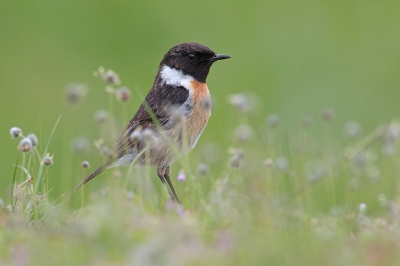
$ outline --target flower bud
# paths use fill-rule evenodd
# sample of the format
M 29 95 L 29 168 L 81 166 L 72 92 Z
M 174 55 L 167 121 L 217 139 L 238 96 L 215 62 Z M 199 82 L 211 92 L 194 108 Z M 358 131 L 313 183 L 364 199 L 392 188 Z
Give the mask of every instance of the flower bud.
M 247 142 L 251 141 L 255 138 L 255 134 L 253 129 L 248 125 L 242 124 L 235 128 L 234 133 L 234 134 L 236 141 L 241 142 Z
M 359 124 L 357 122 L 353 121 L 347 121 L 344 125 L 344 133 L 350 138 L 354 138 L 361 134 L 361 128 Z
M 104 109 L 100 109 L 98 110 L 94 113 L 94 117 L 95 121 L 99 124 L 103 124 L 107 122 L 109 118 L 109 116 L 110 116 L 108 111 Z
M 31 139 L 26 137 L 24 138 L 20 141 L 20 142 L 18 146 L 18 149 L 23 152 L 28 152 L 32 149 L 33 145 Z
M 240 153 L 236 153 L 238 154 L 235 154 L 231 157 L 229 161 L 228 166 L 233 169 L 238 169 L 242 166 L 243 160 L 243 155 Z
M 10 134 L 12 138 L 17 138 L 22 135 L 22 130 L 20 128 L 16 127 L 12 127 L 10 130 Z
M 66 89 L 64 94 L 65 96 L 66 102 L 71 104 L 74 105 L 79 104 L 88 92 L 88 88 L 86 85 L 73 83 L 69 85 L 68 85 Z
M 87 161 L 83 161 L 81 164 L 82 167 L 86 169 L 90 168 L 90 163 Z
M 117 100 L 122 102 L 126 102 L 126 101 L 130 100 L 131 96 L 131 91 L 126 87 L 121 87 L 115 91 L 116 97 Z
M 53 164 L 53 156 L 50 156 L 50 155 L 48 152 L 47 155 L 43 157 L 41 164 L 47 166 L 49 166 Z
M 106 71 L 104 68 L 105 67 L 99 67 L 98 72 L 96 70 L 93 74 L 95 75 L 93 76 L 99 76 L 105 81 L 111 84 L 119 85 L 121 82 L 120 78 L 119 80 L 119 75 L 112 70 L 110 69 Z
M 279 116 L 276 114 L 270 114 L 267 118 L 267 122 L 268 126 L 271 126 L 269 127 L 274 128 L 278 125 L 279 121 Z
M 268 158 L 264 160 L 264 166 L 268 168 L 273 168 L 273 163 L 274 163 L 272 158 Z
M 209 174 L 210 172 L 210 167 L 206 164 L 204 163 L 200 163 L 198 166 L 198 171 L 200 175 L 204 175 L 204 176 Z
M 31 133 L 27 135 L 27 139 L 28 138 L 32 141 L 32 145 L 33 147 L 37 146 L 38 142 L 38 139 L 34 133 Z
M 276 169 L 283 171 L 287 170 L 289 167 L 289 163 L 287 159 L 283 157 L 280 157 L 275 160 L 275 165 Z
M 322 115 L 323 120 L 324 120 L 328 122 L 333 121 L 331 120 L 335 119 L 336 115 L 334 110 L 330 108 L 325 108 Z
M 181 170 L 178 175 L 177 178 L 178 181 L 182 182 L 186 180 L 186 176 L 184 171 L 182 170 Z

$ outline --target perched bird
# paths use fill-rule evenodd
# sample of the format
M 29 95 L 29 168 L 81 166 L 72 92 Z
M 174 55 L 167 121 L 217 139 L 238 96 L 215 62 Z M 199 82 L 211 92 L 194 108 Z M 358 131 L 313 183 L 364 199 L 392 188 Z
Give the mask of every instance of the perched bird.
M 170 179 L 170 165 L 180 156 L 186 154 L 194 148 L 207 123 L 211 113 L 211 100 L 206 81 L 211 65 L 216 61 L 231 58 L 227 55 L 214 53 L 211 49 L 203 45 L 195 43 L 182 43 L 171 48 L 164 56 L 161 62 L 152 88 L 132 119 L 123 131 L 117 142 L 114 155 L 87 177 L 76 189 L 84 184 L 106 169 L 117 166 L 130 164 L 134 161 L 139 165 L 148 165 L 157 166 L 157 173 L 162 182 L 166 186 L 173 201 L 180 203 Z

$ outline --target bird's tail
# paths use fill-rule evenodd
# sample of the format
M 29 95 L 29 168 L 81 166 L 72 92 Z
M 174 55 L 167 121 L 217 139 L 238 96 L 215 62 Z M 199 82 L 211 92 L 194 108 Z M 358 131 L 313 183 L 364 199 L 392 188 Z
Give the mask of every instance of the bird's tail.
M 84 179 L 84 181 L 79 184 L 79 185 L 75 187 L 75 191 L 76 190 L 83 185 L 92 179 L 110 166 L 110 162 L 108 162 L 98 167 L 97 169 Z

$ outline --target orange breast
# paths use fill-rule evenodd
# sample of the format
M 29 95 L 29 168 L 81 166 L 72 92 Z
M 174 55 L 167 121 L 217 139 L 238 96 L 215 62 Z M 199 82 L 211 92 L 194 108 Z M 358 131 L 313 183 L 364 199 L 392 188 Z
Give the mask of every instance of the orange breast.
M 207 84 L 195 80 L 191 80 L 190 86 L 193 92 L 193 107 L 191 115 L 188 118 L 188 124 L 187 122 L 188 130 L 188 135 L 194 135 L 201 134 L 201 133 L 206 125 L 211 114 L 211 101 L 210 94 L 208 89 Z

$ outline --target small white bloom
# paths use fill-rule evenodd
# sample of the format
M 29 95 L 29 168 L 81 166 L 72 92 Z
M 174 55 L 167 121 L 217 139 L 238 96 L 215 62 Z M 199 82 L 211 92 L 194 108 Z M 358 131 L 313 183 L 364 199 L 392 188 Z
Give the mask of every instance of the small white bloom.
M 12 138 L 18 138 L 21 134 L 22 136 L 22 130 L 20 128 L 16 127 L 12 127 L 10 130 L 10 134 Z
M 18 146 L 18 149 L 23 152 L 28 152 L 32 149 L 33 145 L 31 139 L 26 137 L 24 138 L 20 141 L 20 142 Z
M 273 128 L 277 126 L 279 122 L 279 116 L 276 114 L 270 114 L 267 118 L 267 122 L 268 126 L 272 127 Z
M 28 134 L 27 138 L 31 139 L 33 147 L 37 146 L 38 142 L 38 138 L 37 137 L 34 133 L 29 133 L 31 134 Z
M 362 214 L 364 214 L 366 210 L 367 206 L 367 204 L 365 203 L 361 203 L 359 206 L 359 212 Z

